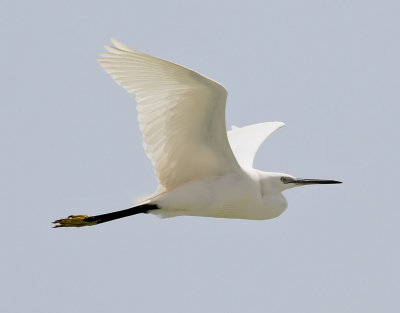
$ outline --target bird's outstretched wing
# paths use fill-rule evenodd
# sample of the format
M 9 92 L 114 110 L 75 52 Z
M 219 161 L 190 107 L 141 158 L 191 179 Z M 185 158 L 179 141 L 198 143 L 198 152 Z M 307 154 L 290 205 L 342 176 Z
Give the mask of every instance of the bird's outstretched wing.
M 285 124 L 281 122 L 266 122 L 264 123 L 255 124 L 239 128 L 240 127 L 232 127 L 232 130 L 228 131 L 228 137 L 230 145 L 233 151 L 235 156 L 241 167 L 246 168 L 252 168 L 255 155 L 257 151 L 261 145 L 267 138 L 270 135 Z
M 170 190 L 188 181 L 199 179 L 206 176 L 219 175 L 229 172 L 241 170 L 228 143 L 225 120 L 225 109 L 227 92 L 221 85 L 191 70 L 176 64 L 136 51 L 117 41 L 112 39 L 114 47 L 106 46 L 107 53 L 102 54 L 98 60 L 100 64 L 112 77 L 115 81 L 129 92 L 136 95 L 139 125 L 143 135 L 144 148 L 154 167 L 162 191 Z

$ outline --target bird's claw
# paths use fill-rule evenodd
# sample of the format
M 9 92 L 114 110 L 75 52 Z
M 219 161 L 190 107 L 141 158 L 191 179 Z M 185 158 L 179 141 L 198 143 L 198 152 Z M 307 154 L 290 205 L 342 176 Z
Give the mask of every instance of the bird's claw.
M 53 222 L 53 224 L 57 224 L 52 228 L 65 227 L 79 227 L 96 225 L 97 223 L 98 222 L 88 221 L 84 221 L 90 216 L 86 215 L 72 215 L 67 218 L 61 219 L 59 219 Z

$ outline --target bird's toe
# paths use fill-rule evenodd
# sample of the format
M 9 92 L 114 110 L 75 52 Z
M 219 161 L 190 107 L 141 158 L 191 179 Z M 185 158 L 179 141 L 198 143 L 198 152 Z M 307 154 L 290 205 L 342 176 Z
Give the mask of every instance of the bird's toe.
M 90 216 L 86 215 L 71 215 L 67 218 L 61 219 L 59 219 L 53 222 L 53 224 L 57 224 L 52 228 L 65 227 L 79 227 L 95 225 L 98 223 L 96 222 L 89 221 L 85 220 Z

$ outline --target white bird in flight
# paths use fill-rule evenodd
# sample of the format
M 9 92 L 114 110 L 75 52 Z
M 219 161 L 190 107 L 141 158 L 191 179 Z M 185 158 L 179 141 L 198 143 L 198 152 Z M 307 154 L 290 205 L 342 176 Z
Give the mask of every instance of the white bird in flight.
M 227 133 L 225 119 L 225 111 L 227 92 L 220 84 L 187 68 L 134 50 L 112 38 L 113 47 L 106 46 L 107 53 L 103 53 L 98 60 L 106 72 L 110 74 L 115 81 L 129 92 L 136 95 L 139 125 L 143 136 L 144 148 L 153 165 L 159 184 L 157 191 L 146 200 L 128 209 L 94 216 L 74 215 L 55 221 L 56 227 L 77 227 L 94 225 L 140 213 L 152 213 L 161 217 L 194 216 L 263 220 L 278 217 L 287 207 L 287 201 L 281 192 L 292 187 L 314 184 L 336 184 L 340 181 L 315 179 L 300 179 L 288 174 L 262 171 L 253 168 L 254 157 L 259 147 L 269 135 L 285 124 L 281 122 L 267 122 L 239 128 L 235 127 Z

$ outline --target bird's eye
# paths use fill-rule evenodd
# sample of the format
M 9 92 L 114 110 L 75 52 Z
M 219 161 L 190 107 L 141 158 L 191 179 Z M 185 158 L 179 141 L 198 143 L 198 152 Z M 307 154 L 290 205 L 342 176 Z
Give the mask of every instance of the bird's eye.
M 283 182 L 286 182 L 287 178 L 286 180 L 286 177 L 281 177 L 281 179 L 279 179 Z

